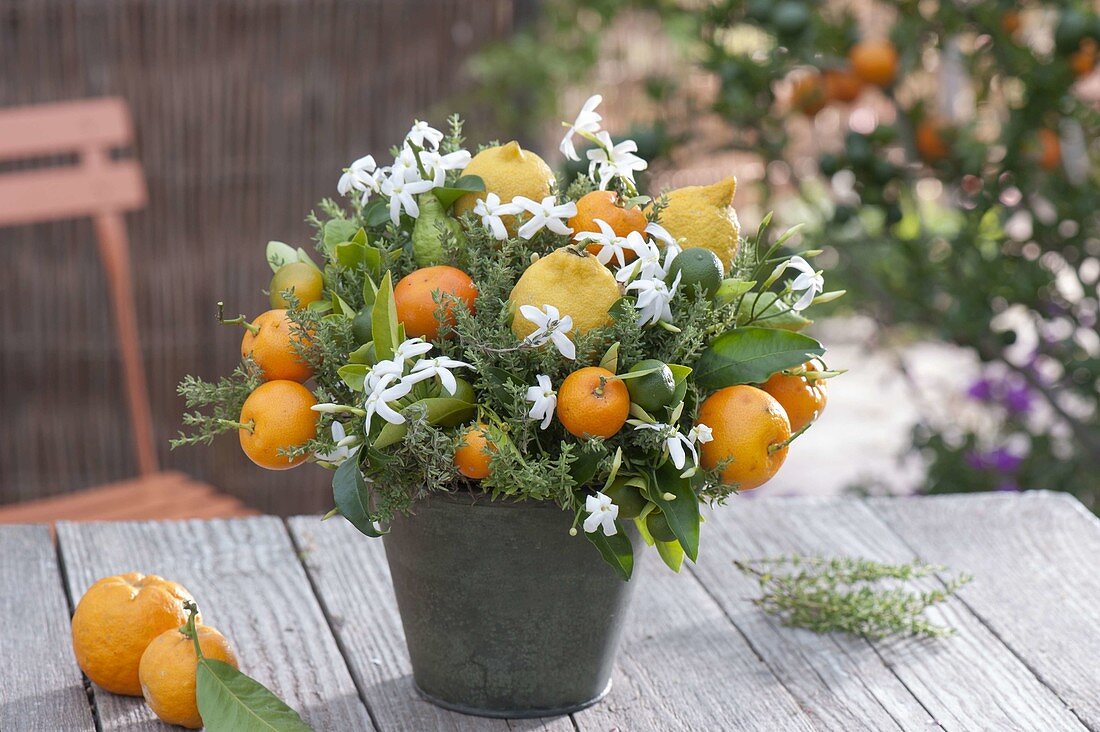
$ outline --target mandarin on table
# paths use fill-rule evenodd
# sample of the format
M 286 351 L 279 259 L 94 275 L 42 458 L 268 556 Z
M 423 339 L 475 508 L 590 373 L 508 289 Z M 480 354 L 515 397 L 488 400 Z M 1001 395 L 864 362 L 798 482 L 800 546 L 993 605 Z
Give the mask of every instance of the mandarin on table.
M 630 395 L 625 384 L 607 369 L 593 366 L 582 368 L 568 375 L 559 388 L 556 414 L 563 425 L 573 436 L 608 438 L 619 432 L 629 415 Z
M 445 308 L 447 324 L 453 325 L 455 303 L 447 301 L 436 302 L 436 294 L 453 296 L 463 303 L 473 313 L 478 290 L 469 275 L 457 268 L 444 265 L 439 265 L 415 270 L 397 282 L 394 288 L 394 299 L 398 321 L 404 325 L 407 337 L 419 337 L 428 340 L 437 340 L 442 323 L 436 317 L 441 305 Z
M 197 658 L 194 647 L 194 641 L 177 627 L 159 635 L 148 645 L 140 660 L 139 673 L 141 692 L 147 704 L 162 721 L 192 729 L 199 729 L 204 725 L 198 709 L 196 694 Z M 195 628 L 203 655 L 207 659 L 219 660 L 238 669 L 237 658 L 227 639 L 213 627 L 197 624 Z
M 166 630 L 178 628 L 188 620 L 184 602 L 193 601 L 191 594 L 180 585 L 157 576 L 138 573 L 128 573 L 99 579 L 81 597 L 72 618 L 72 637 L 74 653 L 81 669 L 94 683 L 113 693 L 140 697 L 139 664 L 143 653 L 151 641 Z
M 801 374 L 788 374 L 778 372 L 770 377 L 761 387 L 782 405 L 787 415 L 792 432 L 796 432 L 815 420 L 824 409 L 827 401 L 827 380 L 822 378 L 811 378 Z M 802 366 L 807 371 L 816 371 L 814 362 L 808 362 Z
M 256 318 L 246 330 L 241 343 L 241 357 L 251 357 L 261 370 L 263 379 L 267 381 L 284 379 L 299 382 L 304 382 L 313 376 L 313 368 L 301 359 L 295 347 L 305 345 L 297 326 L 289 317 L 287 309 L 277 308 L 265 312 Z
M 303 445 L 315 436 L 320 414 L 310 408 L 317 403 L 312 393 L 298 382 L 287 380 L 267 381 L 255 389 L 244 402 L 239 419 L 239 437 L 243 451 L 258 466 L 272 470 L 286 470 L 302 464 L 308 456 L 304 454 L 291 458 L 279 453 L 280 449 L 287 449 Z
M 736 385 L 721 389 L 707 398 L 699 408 L 697 424 L 704 424 L 711 428 L 713 440 L 700 445 L 700 463 L 709 471 L 724 465 L 720 476 L 723 483 L 736 486 L 743 491 L 750 490 L 764 484 L 774 476 L 785 460 L 788 448 L 785 442 L 791 438 L 790 424 L 782 405 L 773 397 L 761 389 L 746 385 Z
M 495 452 L 496 448 L 491 439 L 489 426 L 483 423 L 479 423 L 471 426 L 463 432 L 459 444 L 454 453 L 454 463 L 459 472 L 468 478 L 479 480 L 486 478 L 490 474 L 491 452 Z

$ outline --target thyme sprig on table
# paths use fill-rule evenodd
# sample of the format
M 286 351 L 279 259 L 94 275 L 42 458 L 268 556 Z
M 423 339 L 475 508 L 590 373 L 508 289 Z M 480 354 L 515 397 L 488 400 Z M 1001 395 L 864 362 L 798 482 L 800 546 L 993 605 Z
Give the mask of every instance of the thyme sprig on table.
M 873 639 L 897 635 L 930 638 L 954 634 L 952 628 L 931 622 L 923 615 L 926 609 L 942 602 L 973 578 L 963 573 L 946 579 L 935 589 L 920 591 L 906 587 L 905 583 L 921 578 L 939 575 L 950 571 L 946 567 L 920 563 L 887 564 L 864 559 L 807 557 L 795 555 L 733 562 L 740 571 L 755 576 L 764 595 L 752 601 L 767 613 L 776 616 L 786 625 L 804 628 L 820 633 L 841 632 Z

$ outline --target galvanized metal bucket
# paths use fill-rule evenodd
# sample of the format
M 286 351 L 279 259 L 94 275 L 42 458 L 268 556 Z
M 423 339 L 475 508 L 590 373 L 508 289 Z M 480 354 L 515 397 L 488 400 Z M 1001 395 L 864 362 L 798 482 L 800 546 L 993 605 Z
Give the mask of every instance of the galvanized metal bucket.
M 551 503 L 499 501 L 463 494 L 433 496 L 417 505 L 412 516 L 395 518 L 384 542 L 418 692 L 428 701 L 455 711 L 488 717 L 538 717 L 565 714 L 595 704 L 610 691 L 612 668 L 637 575 L 628 583 L 619 578 L 583 536 L 569 536 L 572 516 Z M 636 552 L 641 539 L 632 531 Z

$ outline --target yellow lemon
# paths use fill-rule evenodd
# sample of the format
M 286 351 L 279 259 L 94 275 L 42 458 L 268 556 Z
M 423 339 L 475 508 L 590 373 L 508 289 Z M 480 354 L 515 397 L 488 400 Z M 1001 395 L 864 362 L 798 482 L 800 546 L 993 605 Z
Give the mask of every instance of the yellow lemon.
M 538 202 L 548 196 L 555 181 L 553 172 L 543 159 L 533 152 L 523 150 L 517 142 L 513 141 L 501 146 L 486 149 L 474 156 L 461 175 L 477 175 L 484 181 L 486 192 L 466 193 L 454 203 L 454 214 L 457 218 L 475 207 L 478 200 L 483 199 L 488 192 L 496 193 L 503 203 L 507 203 L 517 196 L 524 196 Z M 503 216 L 503 220 L 511 235 L 515 235 L 514 216 Z
M 671 191 L 668 195 L 668 206 L 660 212 L 658 221 L 684 248 L 703 247 L 715 253 L 727 271 L 737 253 L 739 241 L 740 227 L 732 202 L 736 189 L 736 179 L 731 176 L 714 184 L 706 186 L 690 186 Z
M 510 300 L 515 311 L 512 330 L 521 341 L 536 330 L 536 325 L 521 315 L 518 309 L 525 304 L 540 308 L 546 305 L 554 305 L 562 317 L 571 316 L 573 323 L 572 332 L 583 333 L 593 328 L 609 325 L 613 321 L 608 310 L 620 297 L 619 286 L 609 269 L 599 263 L 596 257 L 584 251 L 578 252 L 570 247 L 563 247 L 537 260 L 524 271 L 511 292 Z

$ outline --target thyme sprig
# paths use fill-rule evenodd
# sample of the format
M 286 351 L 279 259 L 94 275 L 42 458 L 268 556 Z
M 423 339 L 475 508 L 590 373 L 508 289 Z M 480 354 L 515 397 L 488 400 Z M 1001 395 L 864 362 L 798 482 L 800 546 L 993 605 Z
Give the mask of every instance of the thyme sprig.
M 925 610 L 944 601 L 973 578 L 963 573 L 944 578 L 949 568 L 917 562 L 889 564 L 858 558 L 828 558 L 793 555 L 733 562 L 739 570 L 756 578 L 764 595 L 753 600 L 754 604 L 786 625 L 804 628 L 820 633 L 841 632 L 872 639 L 879 639 L 891 636 L 941 637 L 953 634 L 953 628 L 931 622 L 924 615 Z M 918 579 L 939 576 L 943 580 L 938 588 L 921 591 L 905 586 Z

